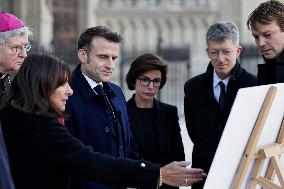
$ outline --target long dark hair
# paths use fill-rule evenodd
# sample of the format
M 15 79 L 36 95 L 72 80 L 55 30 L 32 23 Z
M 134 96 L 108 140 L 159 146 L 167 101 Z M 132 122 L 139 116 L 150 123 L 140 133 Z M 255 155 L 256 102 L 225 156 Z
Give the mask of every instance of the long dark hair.
M 2 105 L 1 109 L 7 106 L 11 106 L 16 109 L 28 113 L 41 114 L 49 112 L 53 113 L 57 116 L 60 117 L 64 116 L 63 112 L 60 112 L 53 107 L 50 101 L 50 96 L 57 88 L 65 83 L 70 80 L 71 72 L 69 66 L 62 61 L 55 57 L 50 55 L 44 54 L 34 54 L 27 57 L 24 61 L 21 67 L 12 82 L 11 87 L 8 92 L 4 97 L 2 101 Z

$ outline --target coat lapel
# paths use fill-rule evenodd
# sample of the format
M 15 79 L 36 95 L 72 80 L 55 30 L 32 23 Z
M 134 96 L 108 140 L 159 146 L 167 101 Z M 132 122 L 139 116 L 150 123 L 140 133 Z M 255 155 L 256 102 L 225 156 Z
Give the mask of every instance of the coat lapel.
M 80 69 L 80 63 L 76 68 L 73 74 L 74 79 L 71 81 L 73 81 L 72 85 L 73 85 L 77 88 L 78 88 L 79 93 L 81 93 L 81 94 L 86 101 L 92 98 L 97 95 L 91 88 L 89 84 L 83 75 Z

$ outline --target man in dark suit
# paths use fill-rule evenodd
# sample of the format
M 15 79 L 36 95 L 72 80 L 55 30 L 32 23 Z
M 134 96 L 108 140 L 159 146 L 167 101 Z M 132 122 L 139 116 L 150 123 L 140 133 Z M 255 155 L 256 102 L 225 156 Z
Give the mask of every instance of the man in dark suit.
M 248 19 L 247 24 L 248 28 L 250 29 L 255 40 L 255 42 L 262 55 L 264 59 L 264 64 L 258 64 L 258 72 L 257 77 L 259 85 L 279 83 L 284 81 L 284 22 L 283 24 L 284 16 L 284 5 L 280 1 L 274 0 L 270 0 L 260 4 L 250 15 Z
M 115 157 L 131 157 L 131 148 L 130 144 L 131 136 L 128 119 L 125 98 L 119 86 L 109 81 L 110 80 L 116 64 L 119 52 L 119 44 L 123 38 L 117 33 L 112 31 L 108 28 L 103 26 L 98 26 L 88 29 L 82 33 L 78 42 L 78 55 L 80 63 L 74 71 L 71 86 L 74 91 L 73 96 L 68 100 L 66 110 L 70 116 L 66 123 L 72 134 L 80 139 L 86 144 L 91 145 L 95 151 L 111 155 Z M 119 188 L 116 186 L 112 186 L 90 181 L 78 177 L 73 179 L 72 183 L 72 187 L 78 189 L 100 189 Z
M 7 88 L 10 84 L 9 74 L 18 71 L 22 63 L 27 56 L 27 52 L 30 48 L 29 38 L 32 34 L 31 30 L 19 19 L 15 16 L 9 13 L 2 12 L 0 15 L 0 96 L 1 98 Z M 2 134 L 1 121 L 0 124 L 0 189 L 14 189 L 14 185 L 12 179 L 9 167 L 9 164 L 4 140 Z
M 234 22 L 221 22 L 213 25 L 208 29 L 206 36 L 207 47 L 206 51 L 209 58 L 211 60 L 207 68 L 206 72 L 195 77 L 186 82 L 184 88 L 185 95 L 184 102 L 184 110 L 187 129 L 190 137 L 194 145 L 192 155 L 192 167 L 201 167 L 207 174 L 210 167 L 225 125 L 238 90 L 239 88 L 250 87 L 256 85 L 256 77 L 241 67 L 237 59 L 241 52 L 241 48 L 239 45 L 239 31 Z M 192 186 L 193 189 L 199 189 L 203 188 L 204 182 L 197 183 Z

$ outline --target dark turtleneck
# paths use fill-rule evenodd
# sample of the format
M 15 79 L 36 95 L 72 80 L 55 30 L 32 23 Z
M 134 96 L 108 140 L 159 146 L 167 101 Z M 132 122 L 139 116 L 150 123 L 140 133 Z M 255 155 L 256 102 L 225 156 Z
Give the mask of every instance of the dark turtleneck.
M 257 75 L 258 85 L 262 85 L 271 84 L 280 83 L 284 82 L 284 53 L 282 53 L 279 60 L 275 59 L 265 59 L 264 57 L 265 64 L 259 64 L 258 67 L 258 73 Z

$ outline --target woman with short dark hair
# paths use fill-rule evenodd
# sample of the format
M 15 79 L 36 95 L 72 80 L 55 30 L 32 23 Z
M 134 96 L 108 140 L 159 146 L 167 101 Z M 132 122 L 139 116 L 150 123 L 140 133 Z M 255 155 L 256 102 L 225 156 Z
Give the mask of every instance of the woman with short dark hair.
M 180 161 L 185 159 L 184 151 L 178 119 L 177 107 L 162 102 L 156 99 L 155 97 L 158 91 L 162 89 L 167 79 L 167 71 L 168 67 L 166 61 L 160 57 L 154 54 L 145 54 L 136 58 L 131 65 L 126 77 L 126 80 L 129 90 L 135 90 L 135 93 L 127 103 L 127 106 L 131 129 L 135 140 L 138 146 L 141 157 L 146 160 L 164 165 L 173 161 Z M 167 185 L 163 185 L 162 188 L 173 188 Z

